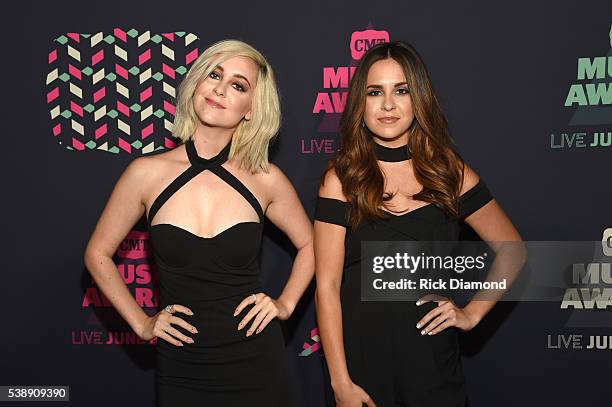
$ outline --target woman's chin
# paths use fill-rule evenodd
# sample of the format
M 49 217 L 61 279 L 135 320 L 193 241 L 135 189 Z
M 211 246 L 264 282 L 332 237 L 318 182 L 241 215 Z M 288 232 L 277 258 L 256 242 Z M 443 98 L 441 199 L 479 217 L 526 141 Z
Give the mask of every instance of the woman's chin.
M 407 136 L 407 131 L 388 129 L 381 129 L 378 131 L 373 131 L 374 135 L 381 141 L 387 142 L 391 142 L 396 141 L 401 138 Z
M 230 128 L 233 126 L 229 126 L 214 115 L 201 115 L 203 116 L 199 116 L 199 121 L 201 125 L 205 127 L 222 128 Z

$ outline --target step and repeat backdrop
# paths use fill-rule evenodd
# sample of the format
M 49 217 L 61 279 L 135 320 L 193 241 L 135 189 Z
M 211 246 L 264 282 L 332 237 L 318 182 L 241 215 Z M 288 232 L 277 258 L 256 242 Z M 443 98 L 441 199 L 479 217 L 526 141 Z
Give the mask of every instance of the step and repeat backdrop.
M 70 401 L 56 405 L 95 406 L 154 406 L 154 341 L 141 341 L 111 307 L 82 264 L 86 243 L 116 181 L 131 159 L 176 147 L 172 133 L 177 87 L 194 61 L 211 43 L 228 38 L 242 39 L 262 52 L 275 68 L 283 110 L 282 129 L 271 150 L 272 160 L 290 177 L 310 217 L 313 213 L 319 178 L 329 158 L 340 146 L 337 129 L 353 69 L 368 48 L 381 41 L 406 40 L 422 54 L 450 123 L 452 135 L 464 159 L 484 179 L 525 240 L 602 241 L 603 259 L 600 270 L 609 270 L 611 214 L 612 100 L 612 3 L 604 1 L 508 2 L 472 1 L 465 2 L 367 1 L 327 2 L 235 2 L 55 2 L 5 6 L 2 91 L 3 181 L 3 280 L 0 286 L 2 318 L 0 385 L 69 385 Z M 612 357 L 612 301 L 593 301 L 592 294 L 576 287 L 559 300 L 500 303 L 478 327 L 461 337 L 470 406 L 605 405 Z M 324 375 L 311 286 L 291 320 L 283 324 L 293 389 L 301 407 L 324 406 Z M 157 275 L 144 222 L 139 222 L 125 238 L 115 256 L 116 266 L 138 303 L 150 314 L 158 311 Z M 268 223 L 265 232 L 261 263 L 265 288 L 271 296 L 278 295 L 289 274 L 294 251 L 285 236 Z

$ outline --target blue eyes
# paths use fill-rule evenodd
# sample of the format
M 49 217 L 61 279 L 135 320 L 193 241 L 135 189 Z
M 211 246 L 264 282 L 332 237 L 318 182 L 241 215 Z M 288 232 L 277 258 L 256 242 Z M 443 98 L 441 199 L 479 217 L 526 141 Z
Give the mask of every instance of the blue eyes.
M 395 92 L 400 95 L 404 95 L 409 94 L 409 90 L 406 88 L 397 88 Z M 367 93 L 368 96 L 377 96 L 382 95 L 382 91 L 380 90 L 372 90 Z
M 236 82 L 232 84 L 232 86 L 233 88 L 240 92 L 245 92 L 245 89 L 240 83 Z M 209 74 L 209 77 L 214 80 L 220 80 L 221 78 L 221 76 L 217 73 L 214 71 Z

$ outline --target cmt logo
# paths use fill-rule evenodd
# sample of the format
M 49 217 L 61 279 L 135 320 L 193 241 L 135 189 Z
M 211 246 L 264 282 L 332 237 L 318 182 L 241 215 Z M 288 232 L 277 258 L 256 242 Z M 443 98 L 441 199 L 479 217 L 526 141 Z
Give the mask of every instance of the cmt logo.
M 387 31 L 381 30 L 373 30 L 369 29 L 364 31 L 357 31 L 352 33 L 350 44 L 351 55 L 354 60 L 360 60 L 366 51 L 375 45 L 380 43 L 389 42 L 389 35 Z
M 129 259 L 145 259 L 150 256 L 149 237 L 147 232 L 133 230 L 128 233 L 118 248 L 116 253 L 120 258 Z

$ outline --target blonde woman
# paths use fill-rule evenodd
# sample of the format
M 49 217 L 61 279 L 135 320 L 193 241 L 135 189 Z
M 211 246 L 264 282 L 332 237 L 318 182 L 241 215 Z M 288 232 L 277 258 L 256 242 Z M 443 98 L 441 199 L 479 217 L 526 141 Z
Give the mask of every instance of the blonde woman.
M 100 218 L 86 250 L 85 263 L 96 282 L 117 310 L 141 338 L 147 340 L 157 337 L 156 399 L 159 406 L 240 406 L 249 405 L 286 406 L 292 404 L 287 381 L 284 343 L 278 320 L 289 318 L 314 274 L 314 261 L 311 224 L 291 183 L 279 169 L 268 162 L 268 145 L 280 127 L 280 107 L 272 69 L 264 57 L 251 46 L 237 40 L 225 40 L 212 45 L 194 63 L 179 89 L 174 134 L 184 142 L 171 151 L 134 160 L 121 176 Z M 146 214 L 155 260 L 159 269 L 160 301 L 164 309 L 153 316 L 147 316 L 129 293 L 112 260 L 113 254 L 124 237 L 143 214 Z M 297 249 L 291 275 L 280 296 L 275 300 L 261 291 L 258 263 L 264 216 L 288 236 Z

